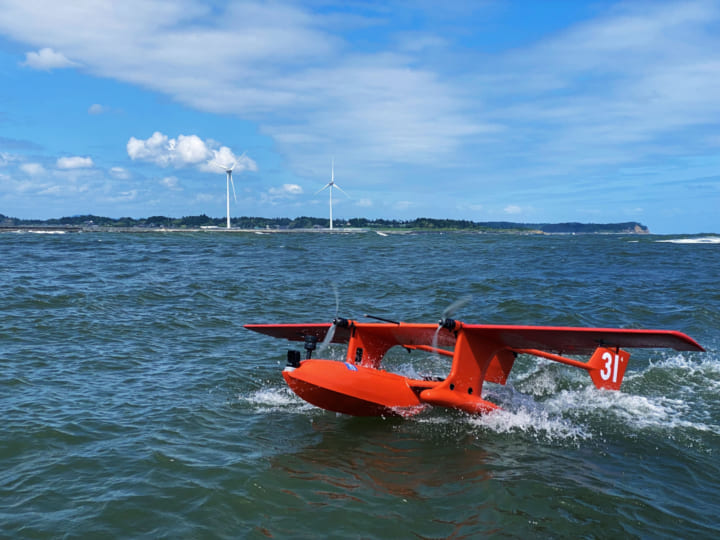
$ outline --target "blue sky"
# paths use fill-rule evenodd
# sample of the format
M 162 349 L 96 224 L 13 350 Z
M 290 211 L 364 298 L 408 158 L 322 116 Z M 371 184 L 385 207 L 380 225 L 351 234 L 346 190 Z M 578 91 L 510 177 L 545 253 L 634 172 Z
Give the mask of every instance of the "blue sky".
M 350 197 L 335 193 L 334 217 L 405 218 L 426 217 L 525 222 L 643 222 L 655 233 L 720 232 L 720 0 L 680 1 L 414 1 L 200 2 L 192 0 L 57 1 L 0 0 L 0 213 L 20 218 L 46 218 L 89 213 L 109 216 L 196 215 L 225 216 L 225 177 L 209 161 L 237 162 L 234 174 L 238 201 L 231 203 L 231 214 L 270 217 L 327 216 L 327 191 L 316 194 L 329 180 L 333 158 L 337 183 Z

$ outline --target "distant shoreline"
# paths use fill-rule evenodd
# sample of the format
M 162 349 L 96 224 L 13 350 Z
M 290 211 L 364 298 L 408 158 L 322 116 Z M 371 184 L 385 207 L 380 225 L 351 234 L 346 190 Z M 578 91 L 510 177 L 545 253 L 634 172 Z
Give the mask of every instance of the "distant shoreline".
M 459 232 L 525 234 L 651 234 L 646 226 L 637 222 L 611 223 L 581 223 L 575 222 L 557 223 L 476 222 L 471 220 L 423 218 L 409 220 L 352 218 L 333 221 L 334 227 L 330 228 L 329 219 L 312 217 L 282 218 L 244 217 L 231 218 L 231 228 L 226 228 L 226 219 L 212 218 L 205 215 L 176 218 L 157 216 L 139 219 L 131 218 L 112 218 L 90 215 L 75 216 L 44 220 L 28 220 L 13 218 L 0 214 L 0 230 L 63 232 L 217 232 L 274 233 L 296 232 L 309 233 L 353 233 L 376 232 L 383 234 L 446 232 Z
M 649 232 L 620 231 L 614 232 L 601 231 L 589 232 L 547 232 L 539 230 L 502 229 L 492 230 L 452 229 L 395 229 L 340 227 L 332 228 L 257 229 L 214 227 L 210 228 L 204 227 L 169 228 L 157 227 L 126 227 L 76 226 L 62 225 L 50 226 L 38 225 L 36 226 L 0 226 L 0 232 L 61 234 L 70 233 L 128 233 L 132 234 L 175 233 L 241 234 L 269 235 L 284 234 L 375 234 L 383 236 L 392 235 L 457 233 L 462 234 L 488 234 L 553 236 L 586 235 L 649 235 Z

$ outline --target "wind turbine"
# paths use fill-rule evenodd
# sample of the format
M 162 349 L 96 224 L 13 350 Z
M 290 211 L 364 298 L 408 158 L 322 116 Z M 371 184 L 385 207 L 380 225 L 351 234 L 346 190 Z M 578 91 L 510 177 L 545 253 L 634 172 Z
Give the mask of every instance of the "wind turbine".
M 231 228 L 230 217 L 230 186 L 232 185 L 233 194 L 235 202 L 237 203 L 236 193 L 235 192 L 234 183 L 232 179 L 232 172 L 237 163 L 235 162 L 229 167 L 221 165 L 213 160 L 211 163 L 221 169 L 224 170 L 227 176 L 227 228 L 230 229 Z
M 332 194 L 333 188 L 337 189 L 348 197 L 350 196 L 336 184 L 334 178 L 334 158 L 332 164 L 331 181 L 316 193 L 316 195 L 324 190 L 329 188 L 329 229 L 332 230 L 333 228 L 332 205 Z

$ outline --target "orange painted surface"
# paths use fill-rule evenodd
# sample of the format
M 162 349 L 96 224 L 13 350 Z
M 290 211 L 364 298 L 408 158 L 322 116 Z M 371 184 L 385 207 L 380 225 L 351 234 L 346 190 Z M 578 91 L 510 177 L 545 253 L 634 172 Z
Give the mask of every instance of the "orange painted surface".
M 593 355 L 588 363 L 590 375 L 596 387 L 599 388 L 613 390 L 619 390 L 623 379 L 624 374 L 629 362 L 630 355 L 628 352 L 618 349 L 598 348 Z
M 492 412 L 498 406 L 482 398 L 483 383 L 488 382 L 505 384 L 518 354 L 529 354 L 588 371 L 595 387 L 613 390 L 620 388 L 630 355 L 619 347 L 673 348 L 677 350 L 705 350 L 687 335 L 675 331 L 624 329 L 516 326 L 506 325 L 473 325 L 455 321 L 445 327 L 432 324 L 398 323 L 363 323 L 344 319 L 334 330 L 332 343 L 347 343 L 346 362 L 312 358 L 302 361 L 298 367 L 287 367 L 282 374 L 290 388 L 304 400 L 323 409 L 356 416 L 407 416 L 420 412 L 429 406 L 449 407 L 473 414 Z M 442 381 L 416 380 L 381 370 L 380 366 L 387 352 L 396 345 L 453 358 L 448 376 Z M 292 341 L 304 341 L 307 335 L 321 341 L 332 327 L 327 323 L 297 325 L 245 325 L 250 330 Z M 563 354 L 592 354 L 587 362 L 565 357 Z
M 332 360 L 310 359 L 302 362 L 299 368 L 283 370 L 283 376 L 292 390 L 302 398 L 312 404 L 328 410 L 356 416 L 377 416 L 381 415 L 404 416 L 419 412 L 426 407 L 409 384 L 410 379 L 399 375 L 380 370 Z M 426 384 L 425 380 L 416 382 Z

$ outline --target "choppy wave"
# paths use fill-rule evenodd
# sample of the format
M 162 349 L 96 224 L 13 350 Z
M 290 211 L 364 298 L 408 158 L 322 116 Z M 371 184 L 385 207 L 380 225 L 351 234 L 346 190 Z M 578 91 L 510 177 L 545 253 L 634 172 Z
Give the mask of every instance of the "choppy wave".
M 281 388 L 270 388 L 262 389 L 238 395 L 238 401 L 247 404 L 259 413 L 270 412 L 301 413 L 306 414 L 315 412 L 317 409 L 311 405 L 297 397 L 288 387 Z
M 587 427 L 568 419 L 557 413 L 545 408 L 532 405 L 523 405 L 510 409 L 501 409 L 492 413 L 468 419 L 469 425 L 486 429 L 496 433 L 513 434 L 521 433 L 528 434 L 550 441 L 564 441 L 575 442 L 592 438 L 592 433 Z
M 657 240 L 658 243 L 690 244 L 720 244 L 720 237 L 714 236 L 708 237 L 700 237 L 684 238 L 680 238 L 661 240 Z
M 20 234 L 28 234 L 49 235 L 63 235 L 67 233 L 67 231 L 57 230 L 59 231 L 45 230 L 24 230 L 20 231 L 14 231 L 15 233 Z
M 388 238 L 378 236 L 150 234 L 3 235 L 0 250 L 2 301 L 0 323 L 0 406 L 4 412 L 0 451 L 5 483 L 0 483 L 0 537 L 104 536 L 243 537 L 251 531 L 269 536 L 311 536 L 323 532 L 366 537 L 471 537 L 503 533 L 510 537 L 565 537 L 588 536 L 713 537 L 717 528 L 720 437 L 720 297 L 717 286 L 720 249 L 683 249 L 679 258 L 672 246 L 645 239 L 629 246 L 626 237 L 530 237 L 495 235 L 417 235 Z M 371 312 L 394 320 L 435 321 L 449 303 L 471 292 L 474 298 L 457 317 L 470 322 L 671 328 L 686 332 L 709 349 L 710 353 L 635 352 L 620 392 L 598 391 L 582 370 L 519 358 L 506 386 L 486 384 L 484 394 L 503 409 L 481 417 L 434 408 L 409 419 L 357 419 L 322 411 L 300 400 L 284 384 L 281 373 L 288 344 L 243 330 L 244 323 L 329 321 L 337 308 L 328 280 L 337 281 L 343 317 Z M 398 352 L 387 369 L 410 376 L 447 374 L 449 359 Z M 342 359 L 345 350 L 333 344 L 329 355 Z
M 585 373 L 542 360 L 528 370 L 513 375 L 505 386 L 486 384 L 483 395 L 501 406 L 500 410 L 484 415 L 448 415 L 441 409 L 428 408 L 407 421 L 439 426 L 446 425 L 456 430 L 456 424 L 467 425 L 469 434 L 478 429 L 501 434 L 521 434 L 548 441 L 576 443 L 604 436 L 611 432 L 623 437 L 635 437 L 644 431 L 660 430 L 671 434 L 689 430 L 720 435 L 720 424 L 708 420 L 705 414 L 693 415 L 693 409 L 706 409 L 705 396 L 713 398 L 720 387 L 720 363 L 711 356 L 699 361 L 684 354 L 676 354 L 650 363 L 642 369 L 628 371 L 621 391 L 600 390 L 594 387 Z M 327 414 L 301 400 L 286 388 L 267 388 L 240 395 L 239 399 L 253 407 L 258 412 L 281 412 L 313 416 Z M 394 371 L 409 377 L 419 377 L 414 364 L 403 363 Z M 664 394 L 643 394 L 648 385 L 662 392 L 665 384 Z M 649 378 L 656 382 L 644 383 Z M 714 397 L 717 407 L 720 399 Z

